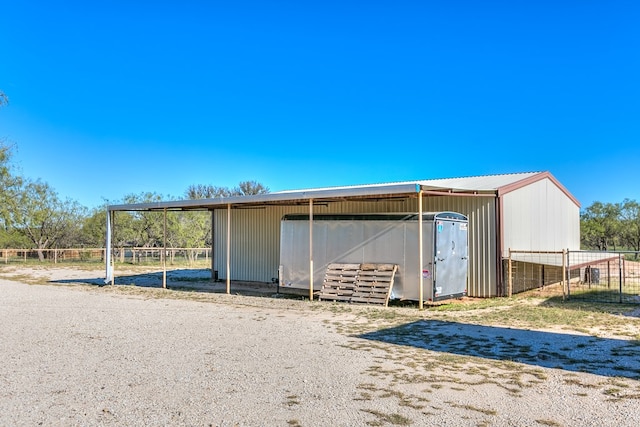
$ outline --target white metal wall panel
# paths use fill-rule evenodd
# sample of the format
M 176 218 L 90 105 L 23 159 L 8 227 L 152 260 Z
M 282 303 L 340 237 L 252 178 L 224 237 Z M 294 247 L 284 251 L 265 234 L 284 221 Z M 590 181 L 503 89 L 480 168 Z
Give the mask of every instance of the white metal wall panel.
M 503 257 L 507 258 L 509 249 L 537 251 L 572 249 L 580 249 L 580 222 L 579 207 L 549 179 L 544 179 L 503 195 L 504 228 L 503 241 Z
M 418 300 L 417 279 L 410 280 L 408 285 L 402 275 L 413 273 L 413 277 L 418 277 L 419 268 L 417 255 L 418 249 L 418 226 L 416 221 L 380 220 L 373 221 L 361 220 L 321 220 L 314 220 L 313 232 L 314 274 L 314 289 L 319 290 L 322 285 L 326 266 L 332 262 L 349 263 L 396 263 L 399 267 L 393 290 L 393 297 Z M 285 246 L 281 248 L 281 262 L 283 262 L 283 286 L 300 289 L 309 289 L 309 241 L 308 236 L 309 220 L 289 220 L 282 225 L 282 239 Z M 425 221 L 424 228 L 425 241 L 434 241 L 433 221 Z M 430 263 L 425 262 L 425 267 L 433 263 L 433 244 L 425 250 L 425 260 L 429 259 Z M 431 289 L 427 284 L 425 279 L 425 289 Z
M 308 204 L 295 207 L 287 206 L 268 206 L 263 209 L 232 209 L 231 222 L 231 280 L 268 282 L 277 277 L 280 248 L 280 221 L 283 215 L 290 213 L 308 213 Z M 424 198 L 423 211 L 428 212 L 450 211 L 462 213 L 469 218 L 469 280 L 468 295 L 478 297 L 489 297 L 497 295 L 497 287 L 495 209 L 495 197 L 485 197 L 437 196 Z M 342 213 L 417 212 L 417 199 L 410 199 L 351 202 L 337 202 L 326 205 L 314 206 L 314 213 Z M 226 278 L 226 230 L 227 214 L 226 210 L 215 210 L 214 215 L 213 258 L 214 270 L 218 270 L 220 279 Z

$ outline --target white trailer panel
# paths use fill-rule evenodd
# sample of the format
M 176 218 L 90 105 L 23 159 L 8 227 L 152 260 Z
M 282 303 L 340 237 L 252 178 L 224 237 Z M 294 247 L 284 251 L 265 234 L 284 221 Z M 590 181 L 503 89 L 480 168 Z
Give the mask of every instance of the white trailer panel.
M 391 263 L 399 266 L 392 292 L 393 299 L 419 300 L 420 263 L 419 256 L 418 214 L 345 214 L 339 215 L 313 215 L 313 229 L 314 291 L 321 288 L 325 270 L 329 263 Z M 465 215 L 449 212 L 423 214 L 423 253 L 422 272 L 425 300 L 433 301 L 467 295 L 468 248 L 467 244 L 468 222 Z M 309 289 L 309 215 L 284 215 L 281 224 L 280 260 L 281 286 L 296 289 Z

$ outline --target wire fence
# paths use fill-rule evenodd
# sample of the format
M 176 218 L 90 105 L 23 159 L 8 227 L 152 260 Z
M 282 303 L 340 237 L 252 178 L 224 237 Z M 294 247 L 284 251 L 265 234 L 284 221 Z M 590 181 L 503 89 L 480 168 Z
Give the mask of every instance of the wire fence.
M 510 250 L 509 257 L 506 261 L 507 291 L 508 296 L 535 289 L 544 290 L 548 293 L 560 295 L 565 299 L 598 302 L 640 304 L 640 252 L 628 251 L 609 251 L 605 252 L 591 251 L 532 251 Z
M 102 248 L 77 248 L 73 249 L 0 249 L 0 263 L 13 264 L 46 263 L 50 264 L 83 262 L 90 263 L 105 263 L 106 249 Z M 164 248 L 121 247 L 112 249 L 112 257 L 115 262 L 135 264 L 160 264 L 162 260 L 162 254 L 165 253 L 168 264 L 184 263 L 191 264 L 203 261 L 209 261 L 211 253 L 211 248 L 166 248 L 166 254 Z

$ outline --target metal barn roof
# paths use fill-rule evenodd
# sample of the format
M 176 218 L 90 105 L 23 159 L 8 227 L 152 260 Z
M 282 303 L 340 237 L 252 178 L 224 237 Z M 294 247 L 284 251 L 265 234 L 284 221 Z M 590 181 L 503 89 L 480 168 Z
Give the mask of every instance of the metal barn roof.
M 421 190 L 430 195 L 444 195 L 495 196 L 500 195 L 545 178 L 549 178 L 570 198 L 578 205 L 577 200 L 548 172 L 527 172 L 507 174 L 423 180 L 321 188 L 289 190 L 257 195 L 207 199 L 168 201 L 145 203 L 112 205 L 108 206 L 108 211 L 169 210 L 208 210 L 224 208 L 228 205 L 242 205 L 299 204 L 309 200 L 322 201 L 332 201 L 362 199 L 377 199 L 399 197 L 416 197 Z
M 525 173 L 520 173 L 492 175 L 452 178 L 432 179 L 428 180 L 404 181 L 399 182 L 356 185 L 295 190 L 288 190 L 271 193 L 274 194 L 288 194 L 302 191 L 307 192 L 311 192 L 333 190 L 346 190 L 358 188 L 388 187 L 406 185 L 420 185 L 429 189 L 440 190 L 445 189 L 471 191 L 495 191 L 500 188 L 524 180 L 542 173 L 543 172 L 529 172 Z

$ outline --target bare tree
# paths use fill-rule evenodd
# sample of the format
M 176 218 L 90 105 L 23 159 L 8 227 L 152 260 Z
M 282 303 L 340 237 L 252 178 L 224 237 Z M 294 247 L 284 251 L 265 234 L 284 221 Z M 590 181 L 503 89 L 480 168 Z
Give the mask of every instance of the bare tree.
M 7 105 L 9 103 L 9 99 L 7 95 L 2 91 L 0 89 L 0 107 Z
M 235 196 L 243 196 L 265 194 L 270 192 L 269 188 L 254 180 L 249 181 L 242 181 L 236 187 L 232 188 L 209 185 L 204 185 L 200 184 L 194 185 L 190 185 L 185 192 L 185 196 L 189 199 L 204 199 Z
M 236 195 L 246 196 L 251 195 L 266 194 L 270 192 L 269 188 L 258 182 L 254 180 L 250 181 L 243 181 L 239 183 L 238 187 L 236 187 L 231 191 Z
M 189 199 L 206 199 L 222 197 L 228 197 L 231 195 L 231 191 L 226 187 L 222 187 L 210 185 L 196 184 L 198 185 L 190 185 L 185 192 L 185 196 Z

